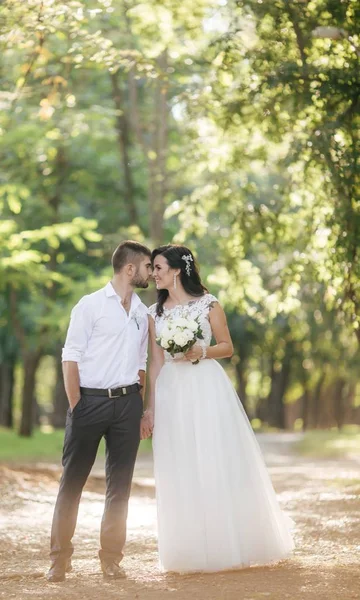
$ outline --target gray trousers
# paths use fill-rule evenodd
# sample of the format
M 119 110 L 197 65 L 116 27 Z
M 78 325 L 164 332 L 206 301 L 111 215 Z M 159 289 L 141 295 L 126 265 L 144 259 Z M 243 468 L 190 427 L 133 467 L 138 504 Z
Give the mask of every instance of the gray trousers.
M 143 406 L 141 392 L 135 392 L 124 396 L 112 399 L 105 396 L 92 396 L 82 393 L 80 400 L 72 412 L 68 409 L 62 463 L 64 468 L 54 512 L 51 534 L 51 560 L 66 560 L 73 554 L 73 545 L 71 541 L 75 530 L 81 494 L 96 457 L 100 440 L 104 436 L 106 444 L 106 491 L 105 506 L 101 525 L 99 558 L 104 561 L 119 563 L 123 556 L 122 552 L 126 538 L 126 524 L 130 491 L 135 461 L 140 439 L 140 423 Z

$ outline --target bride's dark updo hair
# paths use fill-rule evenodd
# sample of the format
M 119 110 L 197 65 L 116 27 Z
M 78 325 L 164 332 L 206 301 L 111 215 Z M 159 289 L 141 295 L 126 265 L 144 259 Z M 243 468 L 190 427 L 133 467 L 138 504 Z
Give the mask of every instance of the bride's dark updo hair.
M 173 244 L 161 246 L 153 250 L 151 256 L 151 260 L 153 267 L 156 256 L 161 255 L 165 258 L 172 269 L 180 269 L 179 278 L 184 289 L 190 296 L 199 297 L 208 292 L 207 288 L 202 284 L 196 261 L 192 253 L 187 247 Z M 168 289 L 158 290 L 156 313 L 160 317 L 164 310 L 164 304 L 169 295 Z

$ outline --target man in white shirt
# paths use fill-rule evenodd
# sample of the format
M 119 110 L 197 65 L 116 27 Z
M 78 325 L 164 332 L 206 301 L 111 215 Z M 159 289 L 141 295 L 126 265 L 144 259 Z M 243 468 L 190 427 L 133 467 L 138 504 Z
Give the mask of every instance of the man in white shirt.
M 47 575 L 49 581 L 64 581 L 66 572 L 71 571 L 72 539 L 75 530 L 79 503 L 82 491 L 96 457 L 101 437 L 106 439 L 106 498 L 101 527 L 99 556 L 105 577 L 114 578 L 122 576 L 123 572 L 119 565 L 126 536 L 126 520 L 131 483 L 140 437 L 140 424 L 143 408 L 141 390 L 144 385 L 148 342 L 148 309 L 133 291 L 135 287 L 147 288 L 151 271 L 150 250 L 137 242 L 127 241 L 119 245 L 112 256 L 113 278 L 104 288 L 82 298 L 72 311 L 70 323 L 62 356 L 65 387 L 70 406 L 67 414 L 63 456 L 63 472 L 54 513 L 51 535 L 51 567 Z

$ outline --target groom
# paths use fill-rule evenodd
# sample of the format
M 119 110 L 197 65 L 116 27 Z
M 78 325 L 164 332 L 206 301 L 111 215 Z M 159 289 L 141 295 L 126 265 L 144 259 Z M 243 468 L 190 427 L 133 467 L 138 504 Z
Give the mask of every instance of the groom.
M 66 572 L 71 571 L 72 539 L 75 529 L 81 494 L 95 459 L 101 438 L 106 438 L 106 500 L 101 526 L 99 559 L 105 577 L 114 578 L 124 575 L 119 563 L 123 556 L 122 551 L 125 543 L 128 502 L 134 466 L 140 438 L 140 424 L 143 408 L 141 390 L 144 385 L 148 342 L 148 310 L 134 291 L 134 287 L 147 288 L 151 272 L 150 249 L 134 241 L 125 241 L 118 246 L 112 256 L 113 278 L 104 288 L 82 298 L 73 310 L 62 357 L 65 387 L 70 405 L 67 416 L 62 463 L 64 468 L 54 513 L 51 535 L 51 567 L 47 575 L 48 581 L 55 582 L 64 581 Z

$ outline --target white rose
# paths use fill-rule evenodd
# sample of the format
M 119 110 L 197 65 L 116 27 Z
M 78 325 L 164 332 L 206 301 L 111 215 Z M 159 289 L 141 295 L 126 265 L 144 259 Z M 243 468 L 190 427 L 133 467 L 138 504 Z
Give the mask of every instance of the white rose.
M 194 320 L 189 320 L 187 323 L 187 328 L 194 332 L 195 331 L 197 330 L 199 326 L 197 322 Z
M 161 341 L 161 347 L 165 349 L 168 349 L 170 345 L 169 340 L 167 339 L 162 338 Z
M 194 332 L 190 329 L 184 329 L 183 333 L 185 337 L 186 335 L 187 341 L 193 340 L 194 338 Z
M 174 338 L 173 338 L 176 345 L 177 345 L 180 347 L 182 347 L 186 345 L 188 341 L 186 336 L 185 336 L 183 332 L 180 331 L 180 332 L 175 333 Z
M 164 328 L 161 333 L 161 339 L 165 339 L 167 340 L 171 339 L 172 335 L 172 331 L 167 327 L 164 327 Z
M 174 335 L 180 333 L 182 333 L 184 328 L 180 326 L 176 325 L 177 326 L 173 328 L 172 333 Z
M 182 328 L 187 327 L 188 323 L 188 321 L 186 318 L 180 317 L 176 319 L 175 319 L 173 323 L 175 327 L 180 328 Z

